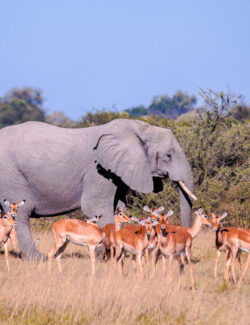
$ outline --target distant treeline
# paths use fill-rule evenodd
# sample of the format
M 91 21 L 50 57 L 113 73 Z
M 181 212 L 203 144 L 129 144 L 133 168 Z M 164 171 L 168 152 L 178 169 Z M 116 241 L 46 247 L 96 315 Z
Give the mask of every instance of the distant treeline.
M 179 91 L 171 97 L 167 96 L 156 96 L 148 107 L 141 106 L 132 108 L 119 112 L 102 110 L 85 114 L 79 121 L 73 121 L 65 116 L 63 112 L 55 112 L 47 115 L 43 107 L 43 98 L 40 90 L 31 88 L 13 89 L 0 99 L 0 127 L 32 120 L 44 121 L 48 123 L 64 127 L 85 127 L 103 124 L 117 118 L 135 118 L 157 126 L 169 128 L 173 131 L 184 150 L 192 167 L 194 178 L 195 195 L 200 199 L 194 203 L 194 208 L 203 207 L 208 213 L 212 211 L 216 212 L 227 211 L 229 215 L 227 219 L 230 224 L 241 226 L 250 226 L 250 207 L 249 203 L 250 195 L 250 150 L 249 131 L 250 107 L 238 103 L 239 99 L 222 92 L 205 91 L 201 89 L 200 93 L 205 103 L 202 108 L 196 109 L 196 98 Z M 179 205 L 178 192 L 171 181 L 166 180 L 163 187 L 163 191 L 159 193 L 144 194 L 132 192 L 128 193 L 128 205 L 131 214 L 137 215 L 141 214 L 143 205 L 156 206 L 164 205 L 168 209 L 172 208 L 175 212 L 175 216 L 179 214 Z

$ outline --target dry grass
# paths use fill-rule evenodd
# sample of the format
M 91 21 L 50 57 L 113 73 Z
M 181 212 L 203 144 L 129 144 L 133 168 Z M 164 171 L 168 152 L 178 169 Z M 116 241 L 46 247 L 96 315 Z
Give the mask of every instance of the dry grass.
M 87 250 L 78 246 L 69 245 L 62 259 L 63 273 L 59 274 L 54 260 L 51 276 L 47 271 L 47 263 L 25 262 L 11 256 L 10 261 L 11 272 L 7 273 L 3 254 L 0 258 L 1 269 L 0 282 L 0 324 L 7 324 L 164 324 L 250 324 L 250 276 L 249 271 L 246 277 L 244 283 L 240 289 L 232 283 L 226 285 L 223 281 L 223 255 L 219 263 L 217 282 L 212 277 L 215 253 L 214 242 L 214 233 L 204 232 L 194 241 L 192 253 L 197 262 L 194 266 L 195 281 L 197 290 L 193 294 L 190 289 L 190 276 L 188 266 L 185 266 L 185 273 L 183 285 L 180 291 L 176 290 L 179 273 L 175 262 L 175 277 L 169 286 L 166 276 L 161 273 L 161 260 L 157 266 L 157 274 L 155 278 L 139 280 L 135 275 L 130 258 L 126 259 L 125 266 L 125 278 L 119 279 L 117 269 L 103 263 L 98 263 L 96 276 L 92 278 Z M 52 234 L 43 232 L 39 234 L 41 240 L 40 248 L 45 254 L 52 246 Z

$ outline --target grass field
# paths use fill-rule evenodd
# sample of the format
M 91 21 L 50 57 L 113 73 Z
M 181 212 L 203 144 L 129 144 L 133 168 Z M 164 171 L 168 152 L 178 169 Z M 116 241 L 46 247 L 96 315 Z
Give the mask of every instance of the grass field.
M 1 271 L 0 280 L 0 324 L 134 324 L 250 324 L 250 274 L 249 270 L 240 289 L 231 282 L 227 285 L 223 282 L 223 270 L 224 256 L 219 260 L 218 273 L 218 281 L 212 278 L 215 253 L 214 233 L 208 231 L 202 233 L 194 240 L 192 252 L 193 258 L 196 262 L 194 266 L 194 273 L 196 285 L 196 290 L 193 294 L 190 289 L 190 275 L 188 265 L 185 266 L 185 273 L 182 288 L 178 291 L 176 290 L 179 274 L 177 263 L 174 263 L 175 271 L 175 277 L 170 285 L 168 283 L 166 275 L 162 274 L 162 261 L 160 260 L 157 266 L 157 273 L 154 279 L 139 279 L 135 276 L 130 256 L 125 262 L 125 275 L 123 279 L 119 278 L 116 266 L 112 267 L 103 263 L 98 263 L 96 276 L 92 278 L 87 249 L 70 244 L 67 248 L 62 259 L 63 273 L 59 274 L 55 260 L 53 262 L 51 276 L 47 271 L 47 263 L 25 262 L 10 255 L 10 265 L 11 271 L 7 273 L 3 252 L 0 258 Z M 46 254 L 52 246 L 53 240 L 51 232 L 34 233 L 34 238 L 40 237 L 40 250 Z M 237 274 L 237 264 L 235 268 Z M 245 255 L 243 261 L 245 264 Z

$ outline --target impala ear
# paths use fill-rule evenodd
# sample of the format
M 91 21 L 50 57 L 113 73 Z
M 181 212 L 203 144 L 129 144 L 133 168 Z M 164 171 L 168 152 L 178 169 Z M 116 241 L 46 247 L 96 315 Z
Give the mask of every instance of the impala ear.
M 24 205 L 25 204 L 25 200 L 23 200 L 19 202 L 17 206 L 20 207 Z
M 148 159 L 145 153 L 146 151 L 145 145 L 142 139 L 134 132 L 130 129 L 126 129 L 126 133 L 119 130 L 115 133 L 108 133 L 100 136 L 96 145 L 93 149 L 96 151 L 96 160 L 103 168 L 115 174 L 121 178 L 124 183 L 128 185 L 131 189 L 139 192 L 148 193 L 153 192 L 153 180 Z
M 224 219 L 227 215 L 227 212 L 223 212 L 223 213 L 220 217 L 220 221 Z
M 155 226 L 159 223 L 158 222 L 157 220 L 153 220 L 152 226 L 154 227 Z
M 157 212 L 156 210 L 152 212 L 152 216 L 153 215 L 158 218 L 159 218 L 159 215 L 158 210 Z
M 165 208 L 164 206 L 160 206 L 157 210 L 159 212 L 163 211 Z
M 4 199 L 4 203 L 8 206 L 10 206 L 10 202 L 8 200 Z
M 151 217 L 148 217 L 146 220 L 146 222 L 151 222 L 151 220 L 152 222 Z
M 203 213 L 203 210 L 204 209 L 200 208 L 198 210 L 198 214 L 200 217 Z
M 135 222 L 138 223 L 139 223 L 138 217 L 137 219 L 135 216 L 132 216 L 130 219 L 130 220 Z
M 139 223 L 140 225 L 145 226 L 146 224 L 145 225 L 145 220 L 141 220 Z
M 143 210 L 147 212 L 151 212 L 150 208 L 148 206 L 144 206 L 143 209 Z
M 174 211 L 172 209 L 170 210 L 169 210 L 166 216 L 166 219 L 172 215 L 173 215 Z

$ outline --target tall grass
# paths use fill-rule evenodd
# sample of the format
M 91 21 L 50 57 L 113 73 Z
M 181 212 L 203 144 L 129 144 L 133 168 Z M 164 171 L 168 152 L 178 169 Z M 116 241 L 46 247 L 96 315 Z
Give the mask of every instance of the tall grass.
M 10 258 L 10 264 L 11 272 L 7 272 L 3 254 L 0 258 L 1 271 L 0 280 L 0 324 L 7 324 L 249 324 L 250 318 L 250 274 L 248 273 L 240 289 L 233 282 L 226 285 L 223 281 L 223 271 L 224 255 L 219 262 L 217 282 L 212 278 L 215 252 L 214 241 L 214 234 L 210 232 L 203 232 L 194 240 L 192 252 L 193 258 L 196 262 L 194 266 L 194 273 L 197 290 L 192 294 L 190 287 L 190 273 L 186 264 L 182 287 L 178 292 L 176 289 L 180 272 L 174 262 L 175 276 L 171 284 L 168 283 L 166 274 L 162 274 L 162 264 L 161 259 L 157 265 L 157 273 L 155 278 L 138 279 L 135 274 L 130 257 L 125 260 L 125 277 L 121 279 L 118 275 L 116 264 L 113 268 L 108 264 L 98 263 L 96 276 L 91 276 L 91 269 L 87 249 L 69 244 L 62 259 L 63 272 L 59 274 L 55 260 L 53 263 L 51 276 L 47 270 L 47 263 L 25 262 L 12 256 Z M 42 232 L 34 235 L 41 237 L 40 250 L 46 253 L 52 247 L 53 239 L 50 232 Z

